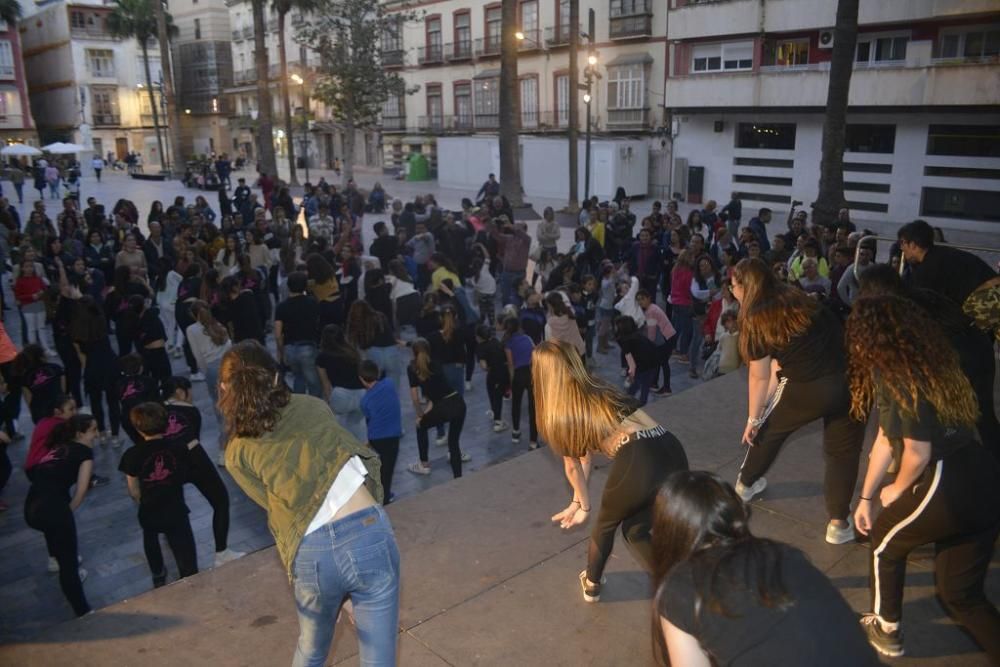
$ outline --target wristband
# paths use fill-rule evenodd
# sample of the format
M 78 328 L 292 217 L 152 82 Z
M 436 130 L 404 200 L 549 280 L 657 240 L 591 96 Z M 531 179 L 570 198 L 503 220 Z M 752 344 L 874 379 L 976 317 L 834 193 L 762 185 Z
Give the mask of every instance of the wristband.
M 580 510 L 581 511 L 583 511 L 589 513 L 591 509 L 587 508 L 583 508 L 581 503 Z
M 749 416 L 747 420 L 748 424 L 753 425 L 751 426 L 758 427 L 763 425 L 767 418 L 757 418 Z
M 574 504 L 581 505 L 582 508 L 582 503 L 579 503 L 581 502 L 577 500 L 573 500 L 572 499 L 571 504 Z
M 859 496 L 859 500 L 871 502 L 872 498 L 869 497 Z

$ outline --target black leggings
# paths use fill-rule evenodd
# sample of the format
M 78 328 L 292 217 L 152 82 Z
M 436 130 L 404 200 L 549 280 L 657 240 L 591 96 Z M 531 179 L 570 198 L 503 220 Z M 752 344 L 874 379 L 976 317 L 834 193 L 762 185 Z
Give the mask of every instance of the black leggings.
M 670 361 L 674 348 L 677 337 L 675 334 L 665 343 L 656 348 L 659 356 L 660 368 L 662 372 L 662 381 L 659 386 L 667 391 L 671 391 L 671 374 Z M 656 384 L 657 376 L 654 375 L 653 383 Z
M 395 465 L 398 457 L 400 437 L 394 438 L 384 438 L 371 440 L 369 444 L 378 453 L 381 460 L 380 479 L 383 490 L 383 504 L 388 504 L 391 500 L 391 488 Z
M 178 326 L 180 327 L 183 335 L 183 340 L 182 349 L 191 374 L 195 373 L 199 370 L 186 334 L 187 329 L 194 321 L 190 316 L 182 314 L 184 310 L 190 312 L 190 308 L 177 308 L 175 315 Z
M 531 374 L 531 365 L 515 368 L 511 386 L 512 430 L 519 433 L 520 429 L 521 405 L 523 394 L 527 393 L 528 414 L 529 422 L 530 442 L 537 442 L 537 431 Z
M 85 382 L 92 413 L 101 432 L 106 431 L 104 404 L 106 400 L 111 434 L 116 437 L 119 433 L 121 424 L 121 413 L 118 398 L 113 389 L 99 384 L 91 385 Z
M 213 462 L 200 444 L 189 450 L 189 457 L 191 465 L 189 479 L 210 504 L 213 510 L 213 532 L 216 552 L 224 551 L 227 547 L 230 518 L 229 509 L 230 500 L 227 489 Z
M 3 443 L 0 443 L 0 492 L 1 494 L 10 478 L 12 471 L 12 465 L 7 450 L 7 445 Z
M 15 378 L 13 372 L 13 360 L 0 365 L 0 372 L 7 386 L 7 393 L 0 403 L 0 411 L 3 421 L 2 425 L 9 436 L 13 437 L 16 432 L 16 424 L 20 415 L 21 408 L 22 392 L 20 384 Z
M 462 477 L 461 451 L 459 441 L 466 414 L 466 405 L 462 397 L 454 393 L 439 401 L 433 403 L 431 409 L 423 414 L 417 429 L 418 452 L 421 462 L 426 464 L 429 459 L 429 446 L 428 429 L 439 425 L 448 424 L 448 438 L 449 458 L 454 478 Z
M 971 329 L 964 338 L 964 344 L 958 350 L 962 367 L 970 382 L 977 397 L 980 413 L 977 426 L 981 441 L 996 458 L 1000 461 L 1000 423 L 997 419 L 994 400 L 996 365 L 992 338 L 977 330 Z
M 55 347 L 64 368 L 66 387 L 66 392 L 73 397 L 79 407 L 84 405 L 81 391 L 82 365 L 71 340 L 58 335 L 55 339 Z
M 190 576 L 198 572 L 195 542 L 189 519 L 185 514 L 182 520 L 171 526 L 159 529 L 143 528 L 143 542 L 144 550 L 154 581 L 154 586 L 165 585 L 166 571 L 159 539 L 159 534 L 164 533 L 178 568 L 179 578 Z
M 783 444 L 792 433 L 818 419 L 823 419 L 823 447 L 826 464 L 824 486 L 827 515 L 832 520 L 846 520 L 850 514 L 850 505 L 856 484 L 866 425 L 849 417 L 850 395 L 844 374 L 835 374 L 804 382 L 781 379 L 774 399 L 775 407 L 759 430 L 754 445 L 748 448 L 739 476 L 743 484 L 749 487 L 767 472 L 776 458 Z
M 172 374 L 171 363 L 165 347 L 160 348 L 142 349 L 141 354 L 145 371 L 156 380 L 165 380 L 170 378 Z
M 968 631 L 990 657 L 992 664 L 1000 664 L 1000 613 L 984 594 L 984 584 L 1000 528 L 1000 495 L 997 491 L 1000 475 L 996 461 L 978 444 L 970 444 L 941 461 L 931 461 L 918 481 L 878 515 L 872 529 L 871 580 L 872 610 L 887 622 L 900 622 L 908 554 L 919 546 L 930 543 L 935 544 L 935 582 L 938 596 L 949 614 Z
M 79 573 L 77 537 L 75 523 L 72 510 L 64 499 L 50 497 L 31 488 L 25 501 L 24 518 L 29 527 L 43 532 L 49 555 L 57 560 L 60 568 L 59 573 L 60 586 L 64 595 L 78 617 L 90 612 L 90 607 L 86 599 Z
M 487 392 L 494 421 L 498 422 L 502 420 L 502 413 L 503 397 L 510 385 L 510 380 L 509 373 L 504 369 L 500 371 L 488 371 L 486 378 L 486 384 Z
M 475 370 L 477 359 L 476 351 L 477 347 L 476 332 L 476 324 L 474 323 L 463 327 L 463 332 L 465 348 L 465 381 L 470 383 Z

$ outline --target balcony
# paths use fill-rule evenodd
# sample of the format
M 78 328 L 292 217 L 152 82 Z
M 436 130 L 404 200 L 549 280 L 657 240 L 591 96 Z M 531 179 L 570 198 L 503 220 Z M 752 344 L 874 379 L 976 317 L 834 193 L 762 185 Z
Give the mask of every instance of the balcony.
M 641 37 L 647 37 L 652 35 L 652 0 L 637 0 L 626 7 L 624 1 L 619 8 L 612 5 L 610 13 L 609 35 L 610 39 L 627 39 Z
M 524 40 L 519 40 L 518 47 L 519 52 L 525 52 L 538 50 L 542 48 L 540 29 L 535 29 L 521 30 L 524 36 Z
M 569 45 L 570 39 L 572 32 L 569 25 L 561 25 L 546 28 L 545 35 L 545 43 L 548 48 L 564 47 Z
M 649 110 L 644 108 L 642 109 L 607 109 L 607 115 L 606 126 L 608 130 L 629 130 L 646 129 L 648 126 L 648 120 Z
M 119 126 L 121 122 L 121 118 L 119 113 L 101 113 L 95 111 L 92 115 L 93 125 L 96 127 L 100 127 Z
M 472 45 L 472 40 L 458 41 L 460 42 L 449 43 L 445 45 L 445 51 L 448 62 L 454 62 L 471 59 L 473 54 Z
M 101 24 L 97 25 L 79 26 L 72 26 L 70 34 L 74 37 L 111 40 L 116 40 L 106 28 Z
M 232 32 L 232 41 L 241 41 L 243 38 L 243 33 L 242 29 L 234 29 Z
M 418 65 L 431 65 L 444 63 L 442 44 L 430 44 L 422 47 L 418 47 Z
M 390 50 L 383 50 L 381 53 L 381 61 L 384 68 L 401 67 L 405 65 L 405 52 L 401 49 L 394 49 Z
M 475 55 L 478 57 L 499 57 L 501 49 L 501 42 L 498 36 L 495 38 L 481 38 L 475 40 Z
M 91 67 L 87 69 L 92 78 L 105 79 L 116 79 L 116 74 L 114 68 L 96 69 Z M 10 73 L 6 75 L 6 67 L 0 66 L 0 78 L 13 77 L 13 67 L 10 67 Z
M 244 39 L 250 39 L 254 37 L 254 29 L 252 25 L 250 26 L 246 26 L 242 28 L 242 35 Z
M 475 114 L 474 119 L 474 129 L 486 129 L 495 130 L 499 128 L 499 114 Z
M 451 116 L 437 115 L 418 117 L 417 128 L 420 132 L 435 134 L 456 133 L 469 132 L 482 126 L 476 124 L 474 117 L 470 114 L 462 114 L 464 115 Z M 495 120 L 493 127 L 497 127 Z M 490 117 L 496 119 L 496 115 Z
M 383 133 L 402 132 L 406 130 L 406 115 L 402 116 L 382 116 L 381 123 L 381 128 Z

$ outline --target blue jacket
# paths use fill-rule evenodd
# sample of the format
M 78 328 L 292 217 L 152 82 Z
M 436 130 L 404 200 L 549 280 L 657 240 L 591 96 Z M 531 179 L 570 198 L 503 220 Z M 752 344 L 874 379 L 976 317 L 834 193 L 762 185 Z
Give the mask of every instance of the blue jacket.
M 368 441 L 387 438 L 397 438 L 402 436 L 401 421 L 401 405 L 396 387 L 391 378 L 385 377 L 372 386 L 362 397 L 360 406 L 367 422 Z

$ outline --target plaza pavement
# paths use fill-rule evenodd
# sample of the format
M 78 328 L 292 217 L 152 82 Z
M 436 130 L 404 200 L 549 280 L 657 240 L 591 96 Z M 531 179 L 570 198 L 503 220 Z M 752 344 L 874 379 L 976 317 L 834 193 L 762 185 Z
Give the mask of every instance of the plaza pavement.
M 565 505 L 569 493 L 555 455 L 542 448 L 398 501 L 389 507 L 401 553 L 400 665 L 412 666 L 476 665 L 525 666 L 639 666 L 651 664 L 651 619 L 649 583 L 618 539 L 600 604 L 587 604 L 581 598 L 577 576 L 586 560 L 587 529 L 564 532 L 550 524 L 549 516 Z M 135 665 L 150 667 L 183 665 L 265 666 L 288 664 L 295 645 L 298 625 L 289 586 L 273 547 L 216 569 L 139 596 L 0 648 L 0 663 L 28 667 Z M 754 506 L 752 525 L 756 534 L 782 540 L 804 550 L 860 613 L 868 600 L 867 547 L 860 544 L 832 546 L 823 542 L 822 460 L 818 427 L 814 426 L 793 436 L 769 476 L 770 487 Z M 714 470 L 729 480 L 734 477 L 742 453 L 736 444 L 742 429 L 745 373 L 734 373 L 650 406 L 649 411 L 681 439 L 694 468 Z M 904 610 L 907 656 L 889 665 L 983 667 L 989 662 L 947 617 L 933 597 L 931 550 L 917 550 L 910 561 Z M 347 622 L 340 622 L 329 664 L 358 665 L 356 636 Z M 987 582 L 988 595 L 1000 600 L 1000 578 L 995 560 Z M 598 493 L 606 476 L 605 464 L 591 479 L 592 493 Z

